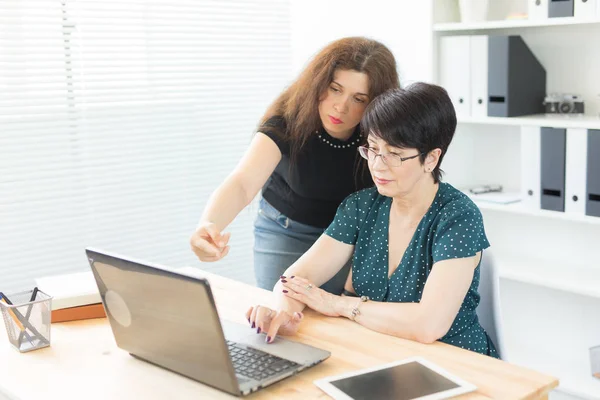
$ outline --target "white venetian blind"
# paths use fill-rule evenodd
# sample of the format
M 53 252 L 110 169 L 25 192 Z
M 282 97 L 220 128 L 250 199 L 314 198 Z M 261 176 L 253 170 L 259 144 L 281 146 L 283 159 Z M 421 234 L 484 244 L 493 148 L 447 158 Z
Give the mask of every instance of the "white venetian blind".
M 93 246 L 173 266 L 199 265 L 187 243 L 209 195 L 234 167 L 250 141 L 260 115 L 290 79 L 291 63 L 289 2 L 281 0 L 194 1 L 172 0 L 0 0 L 0 290 L 8 291 L 29 287 L 35 277 L 88 269 L 84 247 Z M 230 255 L 218 263 L 205 264 L 201 267 L 252 283 L 252 224 L 256 210 L 245 210 L 229 228 L 232 234 Z

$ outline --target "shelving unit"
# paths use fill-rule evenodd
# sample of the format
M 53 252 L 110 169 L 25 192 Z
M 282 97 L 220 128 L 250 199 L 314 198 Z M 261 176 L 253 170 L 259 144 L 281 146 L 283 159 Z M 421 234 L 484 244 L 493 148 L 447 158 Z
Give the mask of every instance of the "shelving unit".
M 570 114 L 541 114 L 537 115 L 531 115 L 519 117 L 511 117 L 507 118 L 497 117 L 459 117 L 458 122 L 462 124 L 504 125 L 509 126 L 542 126 L 556 128 L 572 128 L 595 129 L 600 129 L 600 116 Z
M 488 254 L 497 273 L 496 319 L 504 360 L 559 377 L 560 383 L 557 391 L 567 400 L 600 400 L 600 381 L 591 377 L 589 348 L 600 344 L 600 217 L 530 208 L 523 201 L 504 204 L 471 196 L 482 212 L 491 250 Z M 555 128 L 600 130 L 600 41 L 591 38 L 600 37 L 600 16 L 587 19 L 573 17 L 538 20 L 499 20 L 471 23 L 456 22 L 456 10 L 445 19 L 436 9 L 448 11 L 448 1 L 434 0 L 433 46 L 434 74 L 440 80 L 442 56 L 440 40 L 449 36 L 486 35 L 520 35 L 546 70 L 546 93 L 571 93 L 581 95 L 585 103 L 586 115 L 540 114 L 509 118 L 459 115 L 457 133 L 442 166 L 447 168 L 446 181 L 461 188 L 484 184 L 501 184 L 507 192 L 520 193 L 523 170 L 521 126 L 534 126 Z M 522 12 L 527 9 L 528 0 L 508 0 L 494 3 L 493 19 L 502 18 L 501 6 L 513 7 L 510 12 Z M 467 58 L 464 68 L 470 68 L 469 75 L 480 73 Z M 453 66 L 455 72 L 462 73 L 464 69 Z
M 582 295 L 600 299 L 600 269 L 596 269 L 583 265 L 570 265 L 566 268 L 564 264 L 554 264 L 548 261 L 532 259 L 519 259 L 515 257 L 513 259 L 507 258 L 500 258 L 495 261 L 498 268 L 498 274 L 501 279 L 508 279 L 521 282 Z
M 504 29 L 516 29 L 561 26 L 595 24 L 600 24 L 600 19 L 596 18 L 585 19 L 572 17 L 567 17 L 563 18 L 557 18 L 541 20 L 516 19 L 510 20 L 503 20 L 468 23 L 453 22 L 447 23 L 436 23 L 433 28 L 435 32 L 451 32 L 453 33 L 462 32 Z
M 534 210 L 526 207 L 520 202 L 504 204 L 482 201 L 478 201 L 476 197 L 471 196 L 471 197 L 482 211 L 493 211 L 539 217 L 573 222 L 584 223 L 599 226 L 600 228 L 600 217 L 596 217 L 576 214 L 537 209 Z M 600 280 L 598 283 L 600 288 Z

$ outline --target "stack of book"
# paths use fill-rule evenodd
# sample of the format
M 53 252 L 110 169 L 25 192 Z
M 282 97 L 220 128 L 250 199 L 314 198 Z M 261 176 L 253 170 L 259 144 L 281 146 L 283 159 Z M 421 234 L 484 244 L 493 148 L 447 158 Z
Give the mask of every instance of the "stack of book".
M 106 317 L 105 311 L 100 296 L 93 274 L 90 270 L 89 272 L 85 272 L 45 277 L 36 279 L 36 286 L 41 290 L 53 297 L 51 319 L 52 323 Z

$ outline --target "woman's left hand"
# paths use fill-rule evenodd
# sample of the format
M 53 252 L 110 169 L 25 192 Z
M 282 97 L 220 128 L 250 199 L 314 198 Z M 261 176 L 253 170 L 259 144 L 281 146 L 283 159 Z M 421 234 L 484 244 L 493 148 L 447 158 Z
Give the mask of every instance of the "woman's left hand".
M 340 296 L 336 296 L 319 288 L 306 279 L 295 276 L 290 277 L 282 277 L 281 282 L 284 287 L 283 294 L 288 297 L 301 302 L 310 308 L 322 314 L 329 316 L 340 316 L 337 310 L 338 303 L 340 299 Z

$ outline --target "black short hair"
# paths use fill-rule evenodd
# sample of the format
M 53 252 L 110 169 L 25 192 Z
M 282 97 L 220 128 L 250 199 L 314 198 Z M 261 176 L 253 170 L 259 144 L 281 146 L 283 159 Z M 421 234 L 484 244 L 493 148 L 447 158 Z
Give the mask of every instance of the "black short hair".
M 366 109 L 361 122 L 361 128 L 365 136 L 370 134 L 380 138 L 392 146 L 403 148 L 416 148 L 421 154 L 420 161 L 423 165 L 426 155 L 432 150 L 438 148 L 442 150 L 438 163 L 432 173 L 435 182 L 438 183 L 443 172 L 440 168 L 442 160 L 451 142 L 455 132 L 457 123 L 455 110 L 446 90 L 438 85 L 417 82 L 403 89 L 394 89 L 386 91 L 374 99 Z

